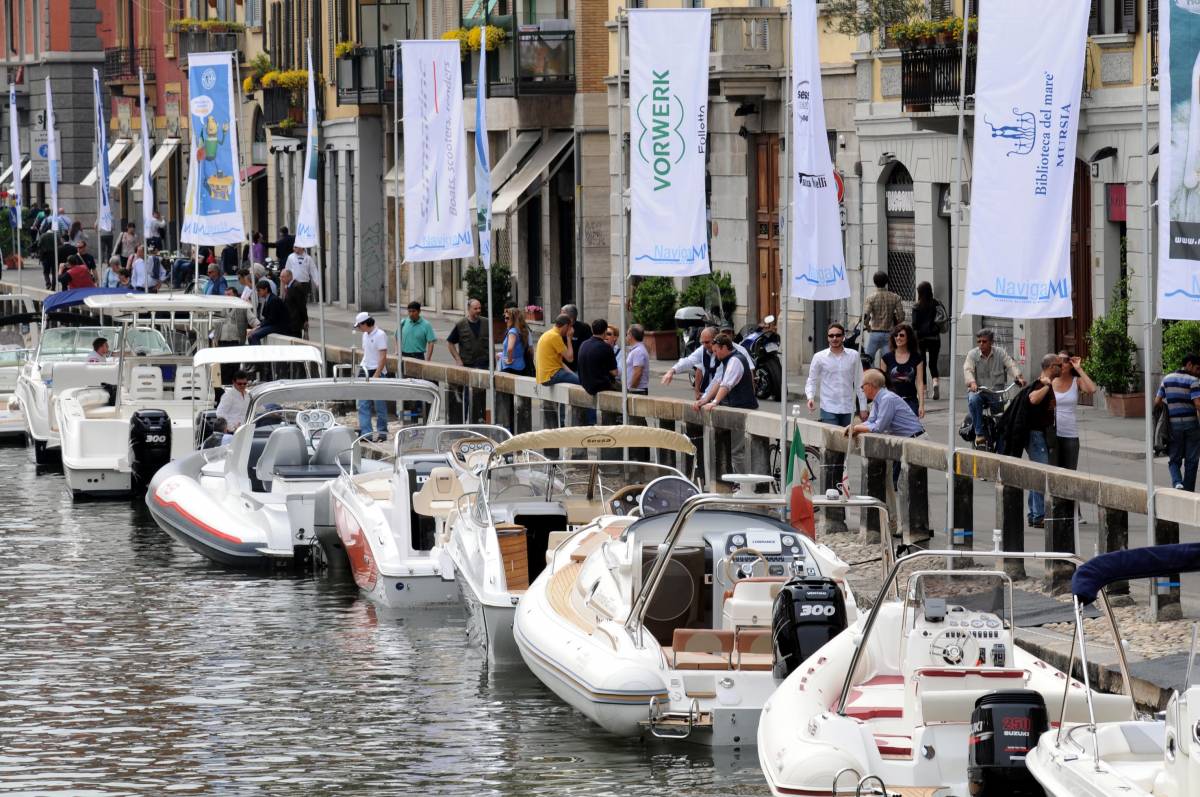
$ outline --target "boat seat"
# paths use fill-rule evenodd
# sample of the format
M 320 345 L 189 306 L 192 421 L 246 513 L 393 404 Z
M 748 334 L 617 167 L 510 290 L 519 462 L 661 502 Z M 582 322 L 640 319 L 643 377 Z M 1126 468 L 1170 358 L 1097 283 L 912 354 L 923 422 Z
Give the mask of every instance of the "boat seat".
M 276 465 L 274 469 L 274 477 L 295 480 L 309 479 L 326 480 L 335 479 L 342 473 L 342 469 L 336 464 L 326 465 L 309 464 L 301 465 Z
M 606 512 L 606 506 L 601 502 L 595 499 L 590 500 L 585 496 L 566 495 L 560 499 L 567 514 L 567 521 L 569 525 L 582 526 L 590 523 Z
M 159 400 L 163 399 L 163 376 L 162 371 L 158 366 L 150 365 L 138 365 L 131 368 L 130 382 L 128 393 L 132 401 Z
M 730 657 L 734 648 L 735 635 L 733 631 L 725 630 L 675 628 L 672 639 L 672 666 L 676 669 L 711 670 L 725 670 L 730 668 Z
M 771 622 L 774 600 L 781 590 L 787 579 L 780 577 L 751 577 L 736 582 L 731 593 L 727 594 L 722 610 L 722 627 L 730 629 L 746 626 L 767 626 Z
M 71 388 L 84 387 L 99 387 L 104 383 L 115 384 L 117 380 L 117 365 L 113 363 L 60 362 L 49 363 L 44 371 L 44 378 L 51 381 L 54 393 L 60 393 Z
M 427 517 L 444 518 L 453 510 L 464 491 L 462 485 L 453 469 L 443 466 L 433 468 L 421 488 L 412 498 L 413 510 L 419 515 Z
M 770 628 L 739 628 L 735 633 L 735 639 L 733 657 L 733 665 L 735 669 L 750 671 L 769 671 L 773 669 L 774 663 L 774 655 L 772 633 Z
M 310 463 L 316 465 L 350 465 L 352 460 L 352 449 L 355 438 L 353 431 L 345 426 L 335 426 L 324 431 L 321 435 Z
M 174 387 L 174 400 L 204 400 L 206 392 L 204 374 L 202 370 L 189 365 L 181 365 L 176 368 Z
M 255 471 L 260 482 L 268 489 L 272 480 L 279 472 L 279 467 L 290 468 L 308 465 L 307 448 L 304 433 L 296 426 L 287 425 L 278 427 L 272 431 L 255 466 Z M 336 472 L 329 479 L 337 476 Z

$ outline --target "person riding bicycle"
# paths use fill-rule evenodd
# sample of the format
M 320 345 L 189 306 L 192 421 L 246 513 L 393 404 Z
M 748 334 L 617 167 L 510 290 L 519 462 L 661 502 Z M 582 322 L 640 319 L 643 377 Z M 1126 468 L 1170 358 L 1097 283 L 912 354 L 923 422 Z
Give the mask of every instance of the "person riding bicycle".
M 975 431 L 976 445 L 985 445 L 987 441 L 983 417 L 984 406 L 989 407 L 994 414 L 1002 409 L 1001 393 L 1010 381 L 1025 385 L 1020 369 L 1004 347 L 994 345 L 995 331 L 985 327 L 976 334 L 977 347 L 968 352 L 963 365 L 964 377 L 968 392 L 968 411 Z

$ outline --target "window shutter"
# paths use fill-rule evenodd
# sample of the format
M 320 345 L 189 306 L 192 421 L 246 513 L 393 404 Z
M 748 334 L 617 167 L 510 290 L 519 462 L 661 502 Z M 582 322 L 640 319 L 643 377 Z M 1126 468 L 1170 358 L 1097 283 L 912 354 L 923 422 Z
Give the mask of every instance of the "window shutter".
M 944 19 L 953 15 L 954 13 L 952 0 L 930 0 L 929 6 L 930 18 L 936 20 Z
M 1138 25 L 1137 0 L 1121 0 L 1120 4 L 1122 21 L 1122 32 L 1129 33 L 1136 33 L 1138 29 Z
M 292 67 L 291 47 L 294 34 L 292 16 L 292 7 L 291 0 L 284 0 L 282 6 L 281 56 L 280 57 L 280 69 L 288 69 Z
M 269 5 L 269 18 L 267 42 L 268 53 L 276 67 L 279 63 L 279 3 L 274 2 Z
M 1095 35 L 1101 32 L 1100 25 L 1102 0 L 1091 0 L 1090 5 L 1090 11 L 1088 23 L 1088 36 Z

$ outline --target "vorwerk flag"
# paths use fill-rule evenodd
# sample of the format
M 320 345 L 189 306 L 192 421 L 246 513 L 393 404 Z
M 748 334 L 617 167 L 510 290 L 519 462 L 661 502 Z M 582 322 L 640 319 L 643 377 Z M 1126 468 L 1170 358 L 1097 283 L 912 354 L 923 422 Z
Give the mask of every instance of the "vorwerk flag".
M 418 262 L 472 257 L 474 253 L 468 197 L 461 76 L 460 44 L 456 41 L 402 41 L 404 165 L 404 221 L 405 261 Z
M 319 231 L 317 213 L 317 171 L 319 167 L 318 150 L 318 127 L 314 78 L 310 50 L 307 55 L 308 71 L 308 103 L 306 149 L 301 197 L 296 228 L 295 245 L 301 247 L 313 247 L 318 245 L 319 241 L 318 235 Z
M 821 84 L 820 60 L 817 44 L 817 13 L 815 0 L 793 0 L 791 53 L 793 58 L 792 91 L 793 130 L 791 140 L 793 195 L 793 225 L 791 247 L 791 296 L 811 299 L 830 300 L 850 297 L 850 288 L 846 275 L 837 187 L 829 150 Z
M 245 239 L 240 193 L 238 189 L 239 167 L 237 124 L 237 107 L 234 100 L 233 69 L 230 53 L 193 53 L 188 57 L 189 111 L 188 117 L 191 130 L 188 183 L 181 237 L 181 242 L 206 245 L 238 243 Z
M 153 216 L 155 204 L 151 163 L 151 150 L 150 141 L 154 124 L 153 119 L 147 113 L 144 80 L 144 70 L 139 68 L 140 111 L 141 119 L 142 179 L 142 191 L 143 209 L 142 216 L 143 240 L 154 237 L 158 234 Z M 107 150 L 101 152 L 101 159 L 107 160 Z
M 629 11 L 630 71 L 630 194 L 631 198 L 630 273 L 642 275 L 686 276 L 710 273 L 706 204 L 705 178 L 711 14 L 708 9 L 634 9 Z
M 1200 319 L 1200 84 L 1200 2 L 1173 0 L 1159 3 L 1159 45 L 1161 49 L 1159 77 L 1159 168 L 1158 291 L 1157 314 L 1164 319 Z
M 98 69 L 92 69 L 96 131 L 97 163 L 97 226 L 100 230 L 111 231 L 113 223 L 110 192 L 110 175 L 108 159 L 107 129 L 103 109 L 103 100 Z
M 53 109 L 51 83 L 50 78 L 46 76 L 45 81 L 46 105 L 47 157 L 49 172 L 49 185 L 52 221 L 51 225 L 54 230 L 58 231 L 62 214 L 59 212 L 58 195 L 58 176 L 59 161 L 55 120 Z M 19 180 L 19 170 L 14 176 Z
M 1008 0 L 1004 3 L 984 2 L 980 14 L 976 90 L 972 205 L 963 313 L 1021 318 L 1065 317 L 1072 314 L 1070 262 L 1070 219 L 1075 168 L 1075 155 L 1089 11 L 1089 3 L 1036 0 Z
M 486 39 L 481 34 L 480 60 L 477 79 L 475 152 L 475 188 L 478 206 L 477 219 L 480 258 L 485 269 L 490 269 L 492 257 L 491 246 L 491 212 L 492 196 L 486 115 L 487 77 L 486 79 Z

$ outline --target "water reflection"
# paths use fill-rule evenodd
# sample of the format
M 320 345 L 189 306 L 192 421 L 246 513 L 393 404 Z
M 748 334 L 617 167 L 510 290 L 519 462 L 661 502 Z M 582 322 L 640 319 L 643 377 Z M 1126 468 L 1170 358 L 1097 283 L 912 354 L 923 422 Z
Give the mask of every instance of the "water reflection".
M 650 795 L 669 791 L 691 795 L 766 794 L 753 751 L 720 754 L 611 738 L 570 710 L 521 668 L 489 672 L 479 651 L 466 647 L 466 624 L 460 611 L 390 612 L 360 599 L 352 586 L 315 578 L 288 578 L 227 572 L 168 540 L 138 503 L 71 503 L 59 474 L 35 472 L 22 448 L 0 448 L 0 469 L 8 478 L 0 513 L 0 794 L 61 792 L 75 795 L 140 793 L 309 794 Z

